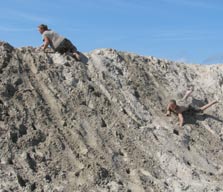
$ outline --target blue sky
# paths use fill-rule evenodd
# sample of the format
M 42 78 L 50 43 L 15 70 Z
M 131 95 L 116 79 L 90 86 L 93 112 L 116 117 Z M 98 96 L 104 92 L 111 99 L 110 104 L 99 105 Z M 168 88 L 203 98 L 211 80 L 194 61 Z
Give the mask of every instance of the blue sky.
M 0 18 L 1 22 L 0 29 L 0 40 L 6 41 L 15 47 L 30 46 L 38 46 L 42 43 L 40 34 L 37 30 L 37 26 L 42 23 L 46 24 L 52 29 L 71 40 L 81 52 L 87 52 L 99 48 L 113 48 L 118 50 L 136 53 L 140 55 L 153 56 L 170 60 L 181 61 L 188 63 L 202 63 L 211 57 L 215 59 L 223 55 L 223 0 L 9 0 L 1 2 L 0 13 Z

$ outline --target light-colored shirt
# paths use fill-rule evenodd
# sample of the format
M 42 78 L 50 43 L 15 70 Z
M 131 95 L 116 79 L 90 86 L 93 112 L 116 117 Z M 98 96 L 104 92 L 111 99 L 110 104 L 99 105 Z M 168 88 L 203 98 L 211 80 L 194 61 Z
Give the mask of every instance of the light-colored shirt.
M 46 30 L 48 31 L 44 31 L 42 35 L 43 40 L 46 36 L 48 39 L 49 39 L 51 48 L 55 50 L 56 50 L 65 38 L 65 37 L 62 36 L 55 32 L 51 30 Z

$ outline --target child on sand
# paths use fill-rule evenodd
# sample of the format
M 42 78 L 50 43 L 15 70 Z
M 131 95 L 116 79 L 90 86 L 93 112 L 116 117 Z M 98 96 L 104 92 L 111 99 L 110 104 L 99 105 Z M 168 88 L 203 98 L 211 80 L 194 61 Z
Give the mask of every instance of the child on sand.
M 217 101 L 215 100 L 201 107 L 197 108 L 190 105 L 186 107 L 187 106 L 179 106 L 176 101 L 172 99 L 167 106 L 167 111 L 166 116 L 170 116 L 172 112 L 178 115 L 179 120 L 179 124 L 181 128 L 182 127 L 184 123 L 184 118 L 183 113 L 187 111 L 194 113 L 198 113 L 202 112 L 213 105 L 217 103 Z M 183 100 L 185 100 L 190 96 L 193 91 L 193 87 L 190 87 L 183 98 Z

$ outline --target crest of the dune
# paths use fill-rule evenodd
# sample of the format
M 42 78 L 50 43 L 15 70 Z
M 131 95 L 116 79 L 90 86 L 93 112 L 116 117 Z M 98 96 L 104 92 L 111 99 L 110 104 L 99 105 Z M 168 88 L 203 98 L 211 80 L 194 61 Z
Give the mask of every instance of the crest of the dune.
M 82 55 L 82 61 L 77 61 L 68 55 L 62 55 L 50 52 L 46 53 L 38 51 L 33 47 L 14 48 L 6 42 L 0 42 L 0 49 L 0 181 L 0 191 L 89 192 L 173 192 L 186 191 L 190 192 L 213 191 L 223 191 L 223 108 L 222 104 L 223 94 L 223 65 L 189 65 L 160 59 L 150 56 L 140 56 L 136 54 L 119 51 L 112 49 L 98 49 Z M 198 107 L 204 105 L 213 100 L 218 100 L 218 103 L 211 107 L 201 114 L 185 114 L 185 124 L 180 128 L 178 124 L 178 117 L 173 114 L 169 117 L 165 116 L 167 103 L 171 99 L 180 100 L 190 85 L 195 86 L 192 95 L 188 98 L 188 102 Z M 177 128 L 178 134 L 174 132 Z

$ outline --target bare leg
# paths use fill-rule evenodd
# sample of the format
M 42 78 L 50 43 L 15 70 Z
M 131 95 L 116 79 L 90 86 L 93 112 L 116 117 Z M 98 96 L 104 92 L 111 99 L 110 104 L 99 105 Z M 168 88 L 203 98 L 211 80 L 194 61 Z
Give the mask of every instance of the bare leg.
M 219 102 L 215 100 L 216 101 L 213 101 L 207 104 L 202 107 L 199 108 L 203 111 L 215 104 Z

